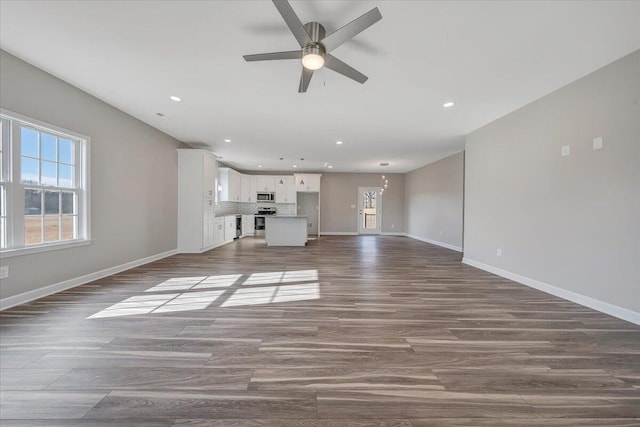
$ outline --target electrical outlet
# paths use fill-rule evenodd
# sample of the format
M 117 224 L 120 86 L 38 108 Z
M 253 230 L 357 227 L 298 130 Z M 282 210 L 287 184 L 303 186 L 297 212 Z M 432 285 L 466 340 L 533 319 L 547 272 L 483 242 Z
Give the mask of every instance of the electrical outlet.
M 501 257 L 502 255 L 502 250 L 501 248 L 497 248 L 496 253 L 498 257 Z
M 353 203 L 351 206 L 351 209 L 355 209 L 356 207 Z
M 603 137 L 598 137 L 593 139 L 593 150 L 598 150 L 603 149 Z
M 0 269 L 0 279 L 5 279 L 9 277 L 9 267 L 7 266 L 1 266 Z
M 571 155 L 570 154 L 570 146 L 568 145 L 563 145 L 562 148 L 561 153 L 563 157 Z
M 393 229 L 394 228 L 394 224 L 391 224 L 391 228 Z

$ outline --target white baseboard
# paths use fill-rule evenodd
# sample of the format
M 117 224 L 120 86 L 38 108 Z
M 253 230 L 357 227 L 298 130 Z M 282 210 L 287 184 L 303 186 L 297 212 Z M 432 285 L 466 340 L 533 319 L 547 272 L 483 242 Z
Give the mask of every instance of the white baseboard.
M 584 306 L 638 325 L 640 325 L 640 313 L 602 301 L 533 279 L 473 260 L 467 258 L 463 258 L 462 263 L 469 265 L 528 286 L 544 292 Z
M 430 239 L 415 235 L 411 234 L 406 234 L 408 237 L 424 242 L 432 244 L 439 246 L 459 252 L 463 252 L 463 248 L 442 242 Z
M 359 234 L 356 232 L 321 232 L 320 235 L 325 235 L 344 236 L 354 236 Z
M 154 255 L 148 257 L 112 267 L 99 271 L 33 290 L 9 297 L 0 299 L 0 311 L 19 305 L 62 291 L 93 281 L 136 267 L 173 255 L 177 253 L 177 249 Z
M 356 236 L 361 235 L 360 233 L 356 232 L 321 232 L 320 235 L 324 235 L 345 236 Z M 407 234 L 402 232 L 382 232 L 378 235 L 400 236 L 407 236 Z M 362 234 L 365 235 L 377 235 L 375 234 Z

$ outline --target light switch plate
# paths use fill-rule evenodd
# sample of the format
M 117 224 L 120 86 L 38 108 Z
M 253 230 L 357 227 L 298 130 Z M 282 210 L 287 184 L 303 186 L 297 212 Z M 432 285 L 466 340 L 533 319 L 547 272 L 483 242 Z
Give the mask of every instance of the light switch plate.
M 603 149 L 603 137 L 598 137 L 593 139 L 593 150 L 596 150 Z
M 9 277 L 9 267 L 7 266 L 1 266 L 0 269 L 0 279 L 5 279 Z
M 570 154 L 570 146 L 568 145 L 564 145 L 566 146 L 562 146 L 562 148 L 561 152 L 563 157 L 565 156 L 569 156 Z

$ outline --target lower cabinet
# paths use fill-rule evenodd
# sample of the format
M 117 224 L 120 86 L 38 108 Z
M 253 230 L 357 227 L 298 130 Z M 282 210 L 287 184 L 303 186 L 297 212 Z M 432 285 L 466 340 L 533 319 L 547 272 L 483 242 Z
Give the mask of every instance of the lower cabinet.
M 225 240 L 225 236 L 224 217 L 216 217 L 214 221 L 214 244 L 218 245 L 219 244 L 223 243 Z
M 225 241 L 229 241 L 233 240 L 236 236 L 236 216 L 234 215 L 232 216 L 225 216 L 224 219 L 224 239 Z
M 215 219 L 214 206 L 213 199 L 207 198 L 203 201 L 203 248 L 209 247 L 215 244 L 215 227 L 214 223 Z

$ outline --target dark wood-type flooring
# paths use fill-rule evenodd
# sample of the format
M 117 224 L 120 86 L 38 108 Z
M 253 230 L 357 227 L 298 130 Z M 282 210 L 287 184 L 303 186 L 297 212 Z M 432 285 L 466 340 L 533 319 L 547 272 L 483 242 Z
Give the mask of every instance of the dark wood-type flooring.
M 462 264 L 461 254 L 407 238 L 386 236 L 323 237 L 304 248 L 265 248 L 262 240 L 246 238 L 201 255 L 177 255 L 0 313 L 1 426 L 283 426 L 640 426 L 640 327 Z

